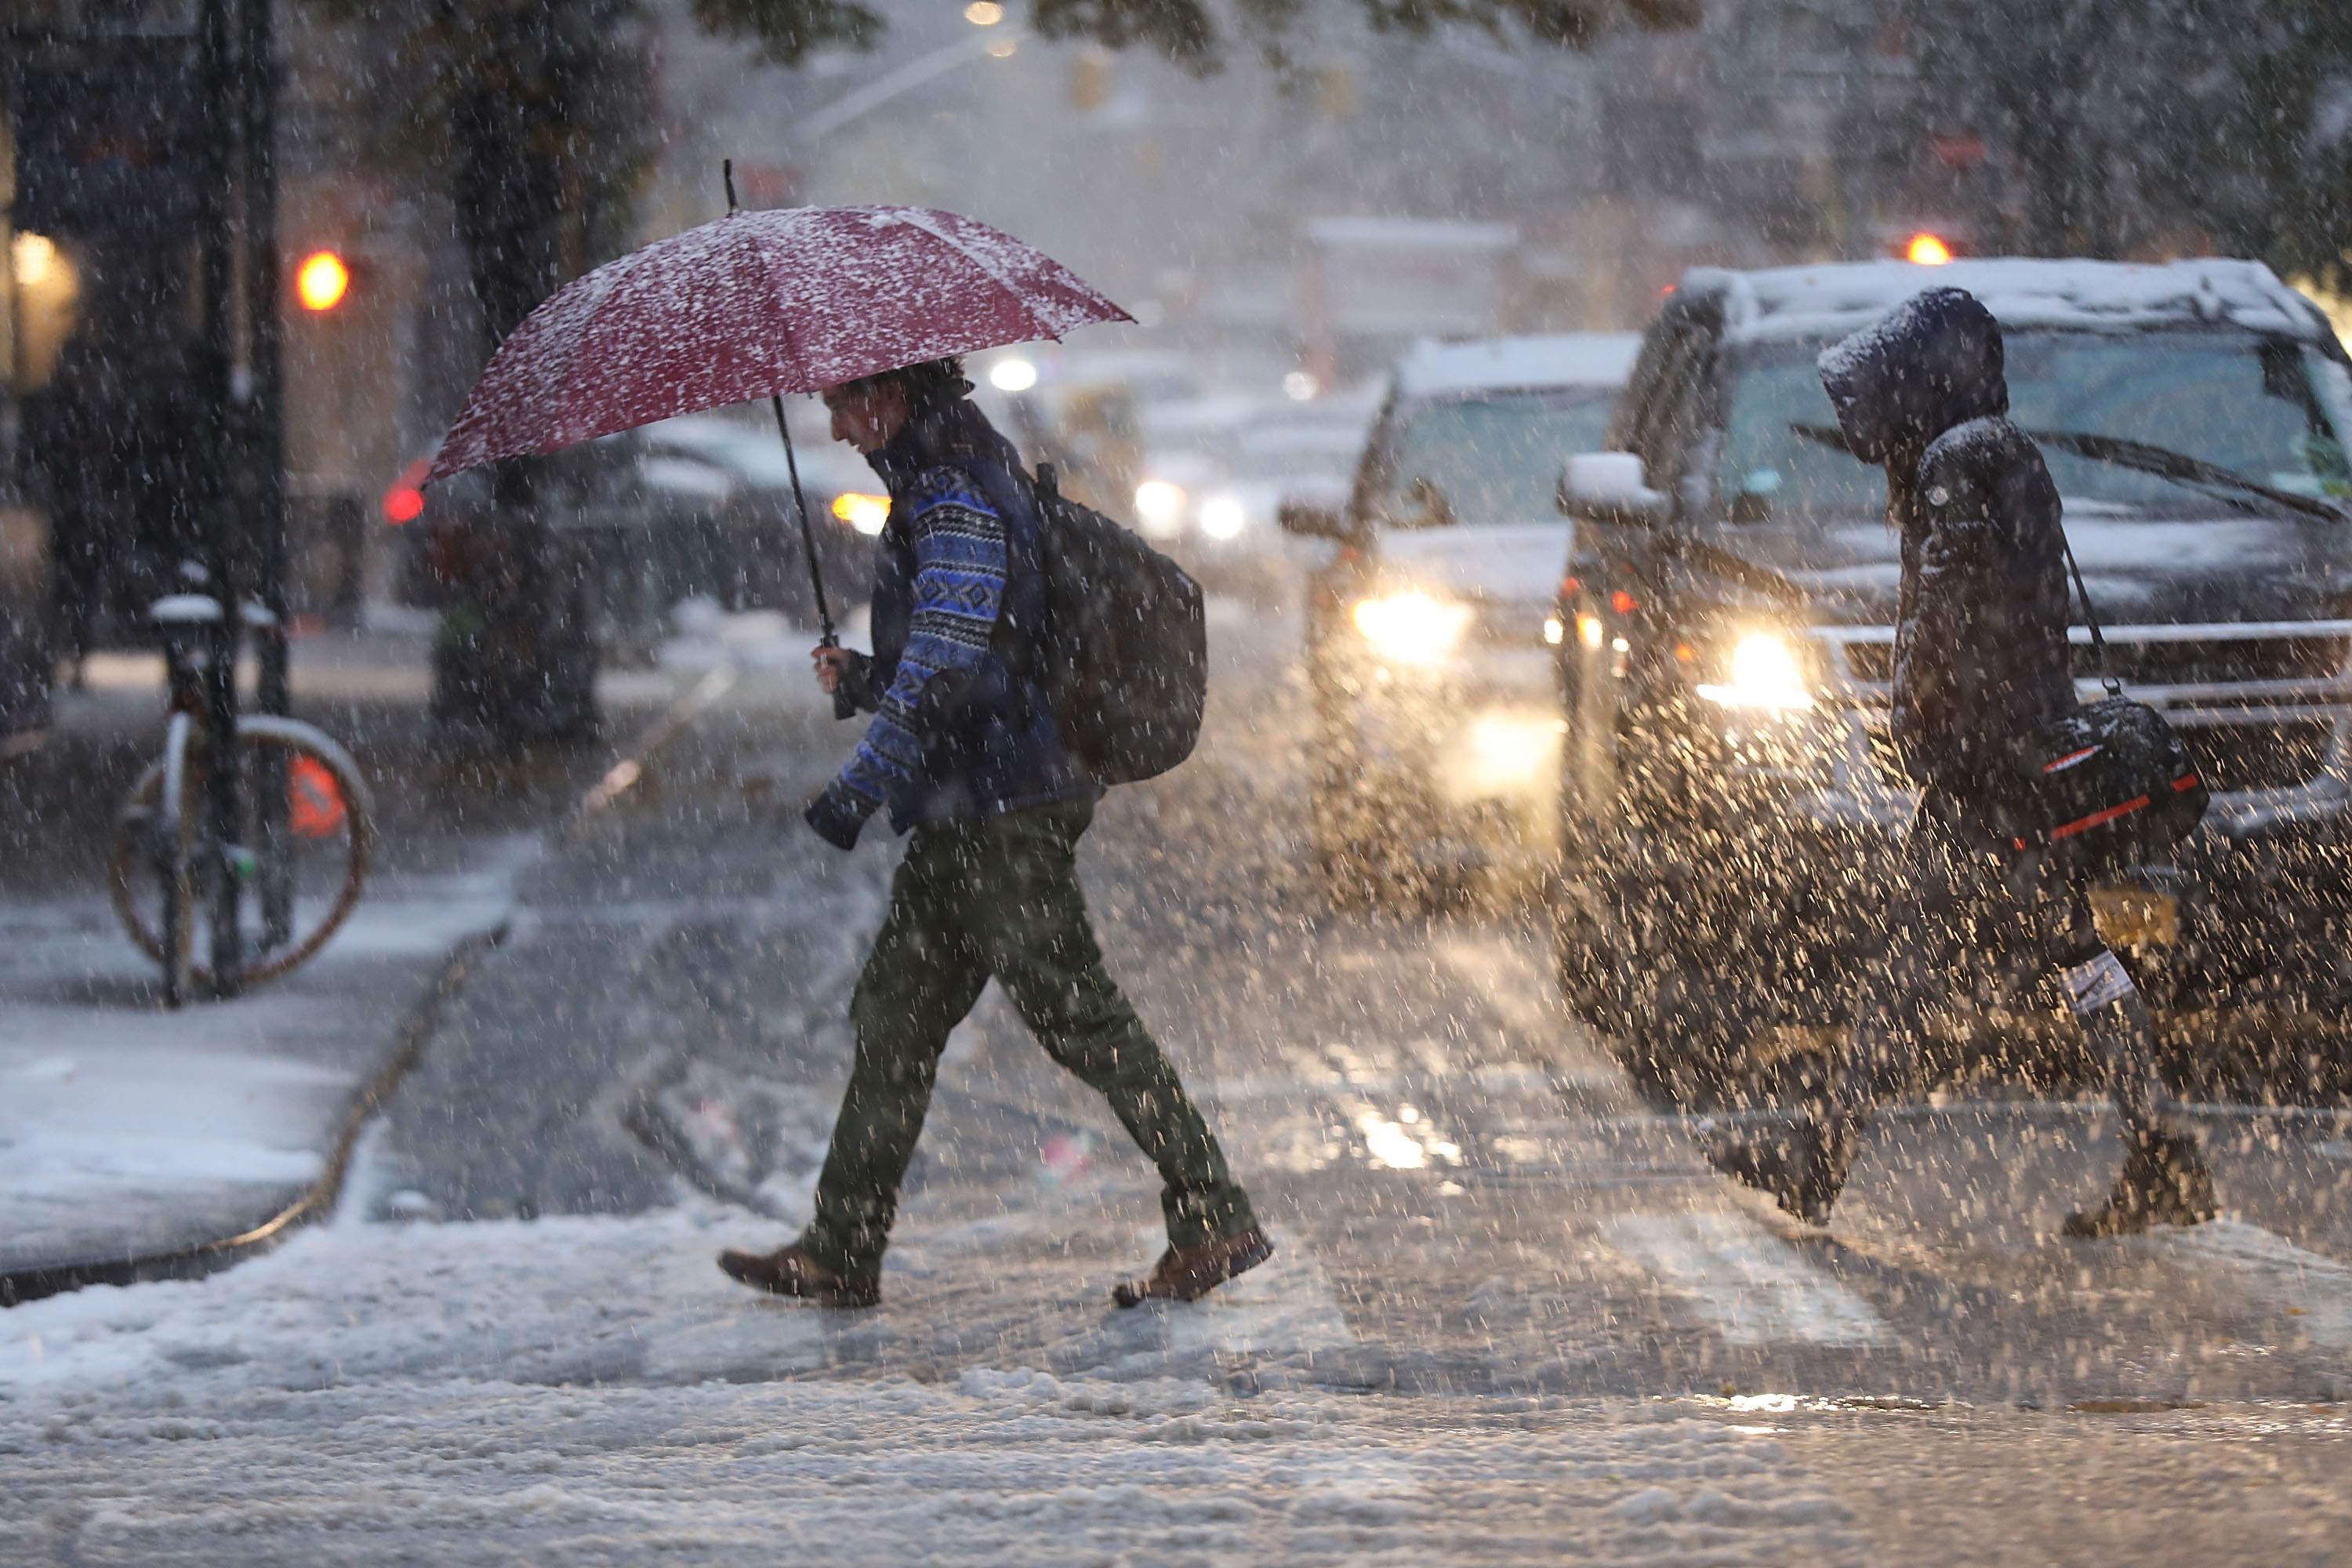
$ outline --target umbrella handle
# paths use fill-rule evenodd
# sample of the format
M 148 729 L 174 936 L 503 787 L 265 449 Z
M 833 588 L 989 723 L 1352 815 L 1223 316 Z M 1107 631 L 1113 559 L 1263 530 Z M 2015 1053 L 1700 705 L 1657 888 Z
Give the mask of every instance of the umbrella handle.
M 772 396 L 772 409 L 786 454 L 797 514 L 821 626 L 820 647 L 835 647 L 840 645 L 827 603 L 806 502 L 798 471 L 795 454 L 781 395 Z M 856 710 L 847 690 L 837 688 L 832 695 L 835 720 L 849 720 Z
M 853 698 L 845 685 L 837 685 L 830 694 L 835 721 L 844 721 L 854 718 L 856 710 Z M 828 628 L 821 638 L 820 647 L 829 648 L 840 647 L 837 637 Z

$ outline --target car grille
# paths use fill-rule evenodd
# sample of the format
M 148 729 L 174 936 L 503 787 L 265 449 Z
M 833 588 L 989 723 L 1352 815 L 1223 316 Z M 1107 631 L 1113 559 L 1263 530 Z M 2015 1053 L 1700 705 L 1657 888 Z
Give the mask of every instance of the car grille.
M 2339 674 L 2352 647 L 2352 639 L 2325 637 L 2284 637 L 2206 642 L 2110 644 L 2107 656 L 2113 675 L 2126 685 L 2174 685 L 2325 679 Z M 2073 647 L 2073 671 L 2079 679 L 2103 675 L 2096 649 L 2082 645 Z
M 1486 645 L 1503 647 L 1547 647 L 1544 627 L 1546 617 L 1553 612 L 1548 605 L 1491 601 L 1478 604 L 1466 639 Z
M 2128 693 L 2172 688 L 2164 708 L 2216 793 L 2290 789 L 2314 783 L 2328 766 L 2334 751 L 2351 641 L 2339 621 L 2312 633 L 2171 641 L 2137 640 L 2128 632 L 2108 646 L 2112 668 Z M 1846 641 L 1842 647 L 1846 671 L 1859 684 L 1883 684 L 1893 679 L 1893 647 L 1888 641 Z M 1906 786 L 1880 710 L 1868 727 L 1870 760 L 1880 779 L 1893 787 Z M 2074 674 L 2083 681 L 2103 674 L 2095 649 L 2079 643 L 2072 647 Z M 2305 683 L 2301 688 L 2255 683 Z
M 2184 727 L 2179 731 L 2208 787 L 2216 793 L 2293 788 L 2312 783 L 2325 766 L 2335 731 L 2333 721 L 2316 720 L 2305 721 Z M 1889 731 L 1873 726 L 1865 731 L 1870 760 L 1879 782 L 1892 788 L 1912 788 L 1912 782 L 1903 772 Z
M 2172 685 L 2325 679 L 2339 674 L 2352 653 L 2352 639 L 2339 637 L 2284 637 L 2185 642 L 2110 642 L 2107 660 L 2115 677 L 2128 686 Z M 1854 679 L 1865 682 L 1887 682 L 1893 679 L 1894 645 L 1885 642 L 1849 642 L 1844 647 L 1847 668 Z M 2083 644 L 2072 647 L 2071 668 L 2076 679 L 2095 679 L 2104 673 L 2095 649 Z
M 2336 729 L 2332 720 L 2313 720 L 2278 723 L 2250 723 L 2182 727 L 2179 731 L 2209 788 L 2218 792 L 2288 788 L 2310 783 L 2324 767 Z

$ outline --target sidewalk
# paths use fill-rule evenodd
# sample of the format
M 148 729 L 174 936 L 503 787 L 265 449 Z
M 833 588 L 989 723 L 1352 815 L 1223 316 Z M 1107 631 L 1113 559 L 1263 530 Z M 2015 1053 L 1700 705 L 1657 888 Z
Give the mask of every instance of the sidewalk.
M 49 747 L 0 771 L 0 1299 L 28 1297 L 87 1281 L 198 1270 L 226 1257 L 216 1245 L 262 1228 L 332 1189 L 358 1110 L 413 1042 L 454 952 L 502 929 L 545 833 L 611 763 L 613 743 L 507 760 L 449 753 L 425 714 L 426 643 L 419 637 L 375 633 L 309 638 L 295 647 L 295 710 L 347 743 L 371 777 L 381 839 L 365 899 L 324 952 L 295 974 L 233 1001 L 164 1011 L 153 966 L 122 935 L 104 889 L 103 855 L 110 810 L 161 733 L 160 664 L 135 654 L 93 659 L 85 690 L 62 694 Z M 625 742 L 680 685 L 675 671 L 622 671 L 601 685 L 608 738 Z

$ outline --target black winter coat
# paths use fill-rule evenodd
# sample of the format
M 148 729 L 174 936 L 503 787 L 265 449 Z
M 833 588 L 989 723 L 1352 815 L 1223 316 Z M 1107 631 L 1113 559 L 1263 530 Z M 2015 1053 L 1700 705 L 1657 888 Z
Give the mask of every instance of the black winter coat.
M 2060 498 L 2034 442 L 2009 418 L 2001 337 L 1990 312 L 1968 292 L 1948 288 L 1927 290 L 1822 353 L 1818 363 L 1849 448 L 1858 458 L 1885 465 L 1888 479 L 1887 521 L 1901 537 L 1902 578 L 1895 647 L 1894 740 L 1906 770 L 1915 782 L 1986 802 L 2002 788 L 2009 743 L 2075 706 L 2067 647 L 2068 597 Z

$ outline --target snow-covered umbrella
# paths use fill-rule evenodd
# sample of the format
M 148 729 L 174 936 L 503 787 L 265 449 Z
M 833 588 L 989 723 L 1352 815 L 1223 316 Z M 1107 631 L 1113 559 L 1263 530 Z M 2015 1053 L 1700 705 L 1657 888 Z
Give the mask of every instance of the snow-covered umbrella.
M 734 210 L 731 176 L 729 216 L 643 247 L 587 273 L 544 301 L 499 345 L 443 440 L 429 474 L 436 479 L 499 458 L 536 454 L 684 414 L 768 396 L 791 458 L 781 395 L 818 390 L 927 360 L 1063 334 L 1084 324 L 1132 320 L 1124 310 L 1059 263 L 987 224 L 940 209 L 885 205 Z M 794 461 L 792 475 L 825 643 L 835 641 Z

